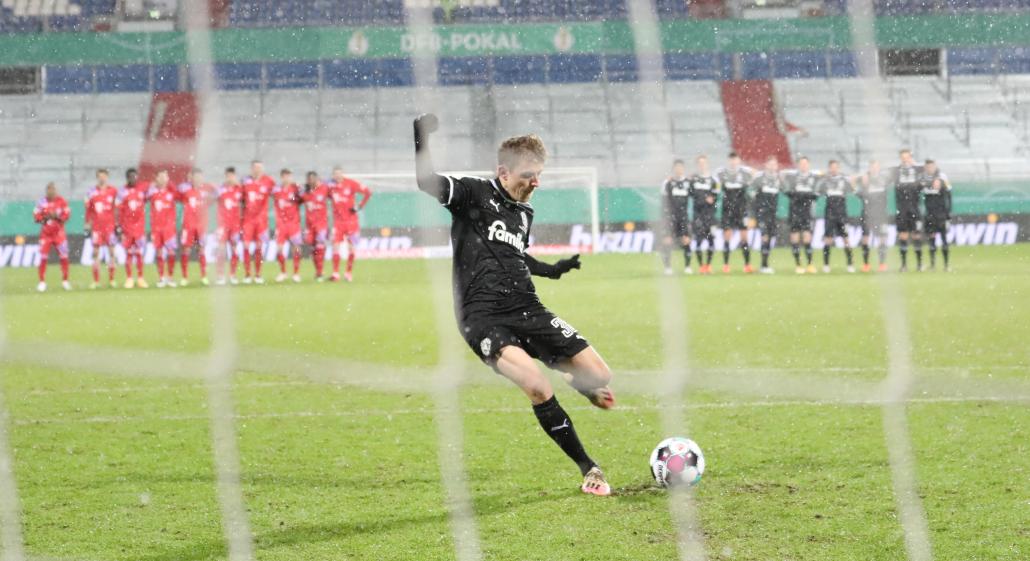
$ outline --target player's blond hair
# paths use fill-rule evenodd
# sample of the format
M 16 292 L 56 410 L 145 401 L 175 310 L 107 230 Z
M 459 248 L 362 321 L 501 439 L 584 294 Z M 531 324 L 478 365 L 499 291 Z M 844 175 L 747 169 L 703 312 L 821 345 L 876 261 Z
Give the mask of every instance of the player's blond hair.
M 547 158 L 547 150 L 541 138 L 534 134 L 510 137 L 502 142 L 498 150 L 498 164 L 511 169 L 524 160 L 529 160 L 541 163 L 545 162 Z

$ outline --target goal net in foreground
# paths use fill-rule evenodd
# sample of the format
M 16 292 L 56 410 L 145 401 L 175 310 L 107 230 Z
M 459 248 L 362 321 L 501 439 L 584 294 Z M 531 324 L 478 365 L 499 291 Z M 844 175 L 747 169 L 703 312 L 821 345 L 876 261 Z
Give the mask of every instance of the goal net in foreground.
M 363 217 L 363 229 L 373 231 L 358 244 L 359 257 L 367 258 L 413 258 L 448 257 L 452 253 L 447 240 L 451 220 L 445 209 L 437 207 L 426 195 L 417 190 L 415 173 L 395 173 L 353 174 L 349 176 L 370 188 L 377 202 Z M 534 218 L 529 252 L 541 254 L 598 253 L 601 234 L 597 169 L 589 167 L 557 167 L 545 169 L 540 186 L 533 195 Z M 494 171 L 461 170 L 440 172 L 446 175 L 494 178 Z

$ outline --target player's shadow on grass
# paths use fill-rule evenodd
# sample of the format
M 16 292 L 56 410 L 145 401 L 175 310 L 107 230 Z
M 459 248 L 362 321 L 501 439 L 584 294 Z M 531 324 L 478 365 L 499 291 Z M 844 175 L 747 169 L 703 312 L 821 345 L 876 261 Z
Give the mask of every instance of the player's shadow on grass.
M 434 514 L 393 518 L 375 517 L 367 519 L 320 524 L 292 525 L 270 530 L 255 530 L 255 550 L 264 550 L 343 539 L 359 535 L 364 536 L 387 533 L 418 526 L 429 525 L 439 526 L 442 533 L 449 533 L 447 511 Z M 511 495 L 489 495 L 475 498 L 473 509 L 477 517 L 499 514 L 516 508 L 544 502 L 564 500 L 579 495 L 571 493 L 532 493 L 524 495 L 519 499 L 510 499 Z M 139 557 L 137 561 L 197 561 L 224 557 L 226 553 L 224 538 L 188 544 L 175 549 Z M 445 544 L 441 547 L 451 548 Z

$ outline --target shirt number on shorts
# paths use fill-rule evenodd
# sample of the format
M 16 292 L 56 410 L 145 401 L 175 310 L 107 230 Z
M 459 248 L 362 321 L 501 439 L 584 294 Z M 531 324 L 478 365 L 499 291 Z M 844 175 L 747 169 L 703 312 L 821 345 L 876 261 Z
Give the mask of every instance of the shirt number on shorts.
M 551 325 L 556 328 L 561 329 L 562 335 L 567 338 L 571 338 L 576 332 L 574 328 L 566 322 L 560 318 L 554 317 L 550 322 Z

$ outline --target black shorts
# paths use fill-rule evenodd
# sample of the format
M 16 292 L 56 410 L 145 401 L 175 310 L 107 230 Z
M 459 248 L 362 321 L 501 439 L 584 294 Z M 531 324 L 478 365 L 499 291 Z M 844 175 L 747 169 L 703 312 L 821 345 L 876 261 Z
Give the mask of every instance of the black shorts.
M 678 238 L 690 235 L 689 225 L 689 220 L 687 216 L 683 215 L 673 215 L 668 218 L 669 235 L 675 238 Z
M 590 345 L 574 328 L 541 305 L 528 308 L 520 312 L 497 315 L 489 314 L 479 314 L 466 318 L 461 327 L 462 335 L 470 347 L 484 363 L 493 366 L 502 348 L 511 345 L 521 348 L 532 357 L 540 360 L 552 368 L 563 359 L 571 358 Z
M 938 233 L 945 237 L 947 235 L 948 225 L 948 219 L 944 216 L 936 216 L 932 214 L 927 214 L 925 218 L 924 228 L 924 232 L 929 235 L 938 234 Z
M 898 232 L 918 232 L 919 224 L 921 218 L 918 211 L 905 211 L 899 210 L 896 215 L 896 228 Z
M 742 205 L 724 205 L 722 211 L 721 225 L 723 229 L 732 230 L 741 230 L 745 229 L 746 208 Z
M 803 232 L 812 230 L 811 221 L 811 214 L 790 214 L 789 221 L 790 232 L 793 233 Z
M 870 218 L 867 214 L 863 214 L 860 219 L 860 223 L 863 236 L 869 236 L 873 235 L 882 236 L 886 236 L 885 229 L 886 223 L 882 220 Z
M 701 240 L 711 235 L 714 224 L 714 216 L 696 216 L 692 224 L 692 233 L 696 239 Z
M 824 222 L 825 230 L 824 237 L 846 237 L 847 235 L 846 224 L 847 226 L 847 220 L 846 216 L 830 214 L 826 216 Z

